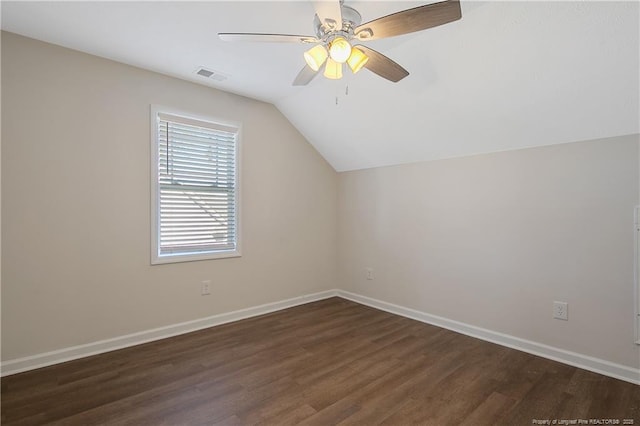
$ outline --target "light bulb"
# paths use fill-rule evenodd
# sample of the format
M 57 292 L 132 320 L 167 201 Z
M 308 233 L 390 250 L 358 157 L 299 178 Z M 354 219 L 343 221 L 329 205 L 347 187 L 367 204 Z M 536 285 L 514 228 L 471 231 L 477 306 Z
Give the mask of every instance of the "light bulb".
M 336 62 L 340 63 L 344 63 L 349 57 L 352 49 L 350 44 L 345 38 L 341 37 L 337 37 L 333 40 L 332 40 L 329 46 L 329 56 Z
M 327 58 L 325 69 L 324 76 L 330 79 L 342 79 L 342 64 L 335 61 L 331 58 Z
M 326 49 L 323 45 L 319 44 L 304 53 L 304 58 L 308 66 L 315 71 L 318 71 L 328 57 L 328 53 Z
M 356 73 L 368 62 L 369 58 L 364 52 L 356 47 L 353 47 L 351 53 L 351 54 L 347 60 L 349 66 L 354 74 Z

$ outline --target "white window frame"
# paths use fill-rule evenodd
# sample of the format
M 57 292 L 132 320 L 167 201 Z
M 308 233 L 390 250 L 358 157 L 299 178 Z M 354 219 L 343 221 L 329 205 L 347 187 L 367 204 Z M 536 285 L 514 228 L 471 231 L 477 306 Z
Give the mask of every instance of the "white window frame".
M 240 183 L 241 167 L 241 136 L 242 130 L 241 123 L 203 116 L 183 111 L 173 108 L 156 105 L 150 105 L 150 117 L 151 123 L 150 127 L 151 155 L 150 179 L 151 183 L 151 265 L 238 257 L 241 257 L 241 187 Z M 236 165 L 235 186 L 235 224 L 236 246 L 234 250 L 220 250 L 195 253 L 174 253 L 160 255 L 160 198 L 158 177 L 159 151 L 158 133 L 159 114 L 167 114 L 190 120 L 194 120 L 224 127 L 231 127 L 237 129 L 235 152 Z

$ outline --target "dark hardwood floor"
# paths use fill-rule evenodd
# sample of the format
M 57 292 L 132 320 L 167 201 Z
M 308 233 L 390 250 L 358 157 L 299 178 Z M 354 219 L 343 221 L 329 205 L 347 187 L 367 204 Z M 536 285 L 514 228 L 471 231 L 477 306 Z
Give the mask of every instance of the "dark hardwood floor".
M 336 297 L 255 318 L 3 378 L 1 383 L 2 411 L 1 417 L 3 425 L 44 424 L 89 425 L 96 424 L 141 425 L 286 424 L 435 425 L 533 425 L 535 420 L 582 420 L 591 421 L 631 419 L 640 426 L 640 386 L 599 375 L 353 303 Z

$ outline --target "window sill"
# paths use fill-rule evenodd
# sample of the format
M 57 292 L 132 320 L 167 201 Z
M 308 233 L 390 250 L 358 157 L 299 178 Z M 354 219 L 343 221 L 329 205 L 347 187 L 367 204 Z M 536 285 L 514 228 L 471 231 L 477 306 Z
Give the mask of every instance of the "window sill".
M 211 253 L 178 254 L 172 255 L 154 256 L 151 261 L 151 265 L 156 265 L 174 263 L 178 263 L 220 259 L 241 257 L 241 253 L 237 250 L 234 251 Z

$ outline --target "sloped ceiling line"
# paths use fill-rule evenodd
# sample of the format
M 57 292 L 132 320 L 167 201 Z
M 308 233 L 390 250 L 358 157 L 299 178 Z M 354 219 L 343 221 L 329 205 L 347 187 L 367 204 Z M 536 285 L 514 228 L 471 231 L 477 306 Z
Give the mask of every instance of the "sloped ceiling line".
M 365 71 L 338 82 L 316 77 L 307 87 L 291 87 L 291 83 L 304 64 L 302 54 L 307 46 L 254 43 L 223 43 L 216 35 L 219 31 L 312 34 L 313 6 L 308 2 L 170 2 L 2 2 L 2 29 L 19 34 L 275 104 L 337 171 L 349 170 L 606 137 L 639 132 L 639 2 L 462 2 L 462 20 L 421 32 L 372 42 L 367 45 L 395 60 L 412 74 L 396 85 Z M 365 21 L 428 2 L 345 1 L 360 12 Z M 194 74 L 200 66 L 224 73 L 229 78 L 220 82 Z M 340 95 L 348 83 L 350 95 Z

